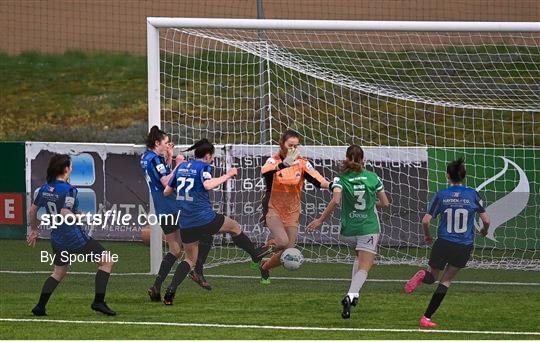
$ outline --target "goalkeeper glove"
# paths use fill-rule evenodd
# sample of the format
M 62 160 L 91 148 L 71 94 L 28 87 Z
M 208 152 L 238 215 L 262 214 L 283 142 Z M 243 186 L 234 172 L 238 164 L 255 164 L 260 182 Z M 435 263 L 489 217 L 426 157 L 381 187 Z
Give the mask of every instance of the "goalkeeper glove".
M 298 149 L 292 148 L 290 149 L 289 149 L 286 157 L 283 161 L 283 164 L 287 167 L 291 166 L 295 164 L 296 164 L 296 160 L 299 155 L 299 153 Z

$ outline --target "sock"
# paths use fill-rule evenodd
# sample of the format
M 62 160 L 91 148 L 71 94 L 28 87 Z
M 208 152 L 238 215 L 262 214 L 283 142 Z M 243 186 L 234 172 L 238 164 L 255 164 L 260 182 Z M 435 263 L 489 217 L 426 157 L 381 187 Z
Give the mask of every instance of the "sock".
M 347 295 L 352 303 L 353 299 L 354 301 L 354 298 L 358 298 L 359 297 L 359 293 L 348 293 Z
M 438 308 L 439 307 L 447 292 L 448 288 L 442 284 L 439 284 L 432 297 L 432 298 L 424 315 L 426 318 L 431 319 L 432 316 Z
M 281 252 L 280 252 L 273 254 L 271 258 L 262 265 L 262 268 L 265 270 L 269 270 L 273 268 L 277 267 L 282 264 L 281 263 L 280 256 L 281 258 Z
M 45 308 L 46 305 L 52 293 L 56 288 L 59 283 L 56 279 L 51 276 L 49 276 L 44 283 L 42 289 L 39 300 L 37 306 L 44 308 Z
M 432 273 L 431 272 L 426 270 L 425 272 L 426 272 L 423 280 L 422 281 L 423 283 L 428 284 L 433 284 L 435 281 L 435 279 Z
M 184 280 L 191 269 L 191 267 L 189 263 L 185 261 L 181 261 L 183 262 L 179 263 L 174 274 L 172 281 L 168 288 L 168 290 L 172 292 L 176 292 L 177 287 L 181 284 L 183 280 Z
M 352 273 L 351 279 L 355 276 L 358 270 L 358 261 L 356 258 L 353 264 Z
M 242 232 L 238 235 L 232 237 L 233 243 L 238 247 L 242 249 L 249 254 L 254 262 L 257 262 L 256 250 L 251 240 Z
M 204 264 L 211 249 L 213 240 L 213 236 L 212 235 L 208 235 L 203 238 L 203 239 L 199 241 L 198 254 L 197 260 L 196 264 L 194 268 L 195 272 L 202 275 L 203 274 L 203 270 Z
M 110 274 L 110 273 L 106 272 L 102 270 L 98 270 L 96 273 L 95 280 L 95 295 L 94 302 L 104 302 L 105 294 Z
M 176 262 L 177 258 L 175 255 L 169 252 L 164 257 L 161 263 L 159 271 L 154 283 L 154 288 L 155 286 L 158 290 L 162 288 L 161 287 L 163 282 L 166 278 L 175 262 Z
M 350 286 L 348 293 L 353 294 L 357 296 L 359 292 L 367 278 L 368 273 L 364 270 L 360 269 L 356 273 L 352 278 Z M 353 298 L 350 297 L 351 302 Z

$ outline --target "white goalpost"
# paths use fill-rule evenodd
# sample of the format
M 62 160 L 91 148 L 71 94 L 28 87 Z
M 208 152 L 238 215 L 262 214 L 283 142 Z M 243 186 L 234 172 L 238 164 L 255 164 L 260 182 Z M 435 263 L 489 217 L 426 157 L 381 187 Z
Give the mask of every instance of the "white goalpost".
M 171 18 L 148 17 L 147 21 L 149 126 L 157 125 L 168 132 L 176 145 L 189 145 L 204 136 L 215 143 L 217 150 L 217 172 L 233 165 L 241 170 L 238 177 L 212 193 L 216 210 L 235 218 L 251 238 L 262 244 L 269 236 L 260 220 L 264 187 L 259 170 L 267 158 L 278 149 L 279 136 L 287 129 L 294 129 L 302 135 L 301 151 L 328 180 L 336 176 L 349 143 L 360 144 L 365 150 L 366 167 L 380 175 L 391 200 L 390 208 L 379 212 L 382 234 L 378 262 L 393 264 L 424 264 L 430 251 L 424 242 L 420 222 L 432 193 L 445 186 L 445 165 L 455 158 L 464 157 L 467 165 L 466 185 L 478 190 L 492 219 L 492 225 L 487 238 L 477 236 L 471 267 L 540 270 L 539 238 L 540 212 L 540 22 L 444 22 L 354 21 Z M 339 242 L 339 222 L 337 214 L 317 233 L 306 232 L 306 224 L 321 213 L 332 194 L 305 183 L 298 245 L 309 262 L 352 262 L 350 250 Z M 208 266 L 248 260 L 243 252 L 233 247 L 228 236 L 218 236 L 208 259 Z M 151 272 L 157 272 L 162 256 L 161 230 L 153 226 L 151 237 Z

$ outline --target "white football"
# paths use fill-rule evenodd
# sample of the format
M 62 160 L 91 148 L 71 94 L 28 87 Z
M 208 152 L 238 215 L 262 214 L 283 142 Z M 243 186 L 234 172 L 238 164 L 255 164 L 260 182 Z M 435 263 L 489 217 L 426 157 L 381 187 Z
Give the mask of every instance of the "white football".
M 304 258 L 302 254 L 298 249 L 294 248 L 289 248 L 285 250 L 284 250 L 280 258 L 282 264 L 284 268 L 291 271 L 293 270 L 297 270 L 302 264 L 304 260 Z

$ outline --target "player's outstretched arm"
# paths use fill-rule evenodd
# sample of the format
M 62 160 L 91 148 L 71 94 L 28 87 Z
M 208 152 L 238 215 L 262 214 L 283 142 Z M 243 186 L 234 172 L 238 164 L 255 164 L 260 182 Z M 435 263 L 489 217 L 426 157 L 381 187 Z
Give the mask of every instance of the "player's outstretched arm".
M 331 200 L 328 205 L 319 218 L 312 221 L 308 226 L 308 230 L 315 230 L 319 228 L 331 215 L 334 211 L 337 206 L 341 203 L 342 193 L 342 189 L 336 186 L 333 190 L 333 196 Z
M 314 169 L 312 165 L 308 162 L 304 170 L 304 175 L 306 180 L 318 188 L 324 188 L 326 189 L 330 187 L 330 182 L 323 177 L 318 171 Z
M 228 180 L 236 176 L 238 172 L 236 168 L 230 168 L 232 169 L 228 170 L 226 174 L 220 177 L 216 178 L 214 178 L 204 181 L 203 185 L 206 190 L 210 190 L 216 188 L 227 181 Z
M 490 224 L 490 218 L 486 211 L 484 212 L 479 214 L 480 218 L 481 219 L 483 223 L 483 227 L 480 232 L 481 235 L 485 237 L 487 235 Z

